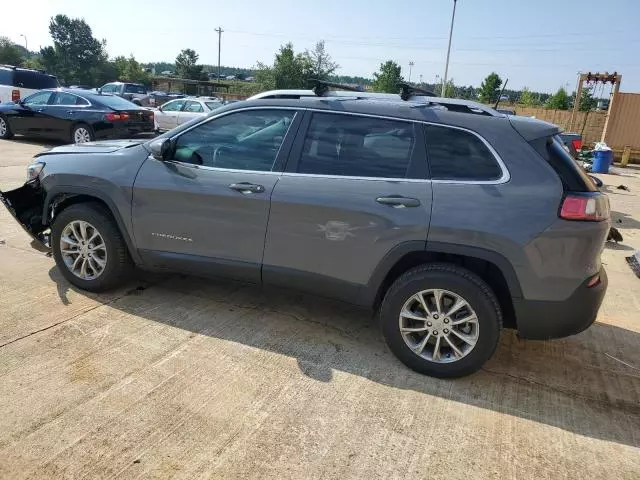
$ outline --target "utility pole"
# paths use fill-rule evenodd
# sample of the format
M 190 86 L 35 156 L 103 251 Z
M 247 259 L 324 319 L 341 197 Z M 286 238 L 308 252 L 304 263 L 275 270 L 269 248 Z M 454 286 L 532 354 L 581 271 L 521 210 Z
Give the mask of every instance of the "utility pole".
M 27 51 L 28 53 L 28 49 L 27 36 L 23 34 L 20 34 L 21 37 L 24 37 L 25 41 L 25 48 Z
M 412 61 L 410 61 L 409 64 L 409 73 L 408 80 L 409 84 L 411 82 L 411 78 L 412 68 L 414 66 L 414 62 Z
M 219 39 L 218 40 L 218 82 L 220 81 L 221 73 L 221 65 L 220 61 L 221 55 L 221 34 L 222 34 L 224 30 L 220 27 L 216 28 L 218 29 L 214 29 L 218 34 Z
M 421 73 L 419 76 L 420 84 L 424 83 L 423 82 L 423 76 Z
M 446 58 L 445 71 L 443 79 L 442 86 L 441 97 L 446 97 L 446 87 L 448 72 L 451 44 L 452 40 L 452 36 L 457 0 L 453 0 L 454 3 L 451 22 L 449 38 L 447 54 Z

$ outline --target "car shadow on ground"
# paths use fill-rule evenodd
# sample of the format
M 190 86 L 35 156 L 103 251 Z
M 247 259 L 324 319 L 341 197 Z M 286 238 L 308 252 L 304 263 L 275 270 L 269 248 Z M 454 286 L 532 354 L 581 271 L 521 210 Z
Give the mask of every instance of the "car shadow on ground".
M 331 381 L 336 372 L 343 372 L 394 388 L 418 392 L 425 395 L 420 401 L 429 402 L 430 395 L 531 420 L 590 437 L 640 448 L 640 333 L 598 322 L 585 332 L 567 339 L 547 342 L 520 340 L 512 330 L 504 330 L 496 353 L 480 372 L 462 379 L 442 380 L 417 374 L 400 363 L 388 349 L 379 332 L 377 320 L 372 313 L 316 297 L 222 281 L 175 275 L 139 275 L 119 298 L 106 301 L 110 307 L 141 318 L 210 337 L 295 358 L 302 374 L 322 382 Z M 67 302 L 66 296 L 68 289 L 87 294 L 71 286 L 53 266 L 49 275 L 57 284 L 61 301 Z

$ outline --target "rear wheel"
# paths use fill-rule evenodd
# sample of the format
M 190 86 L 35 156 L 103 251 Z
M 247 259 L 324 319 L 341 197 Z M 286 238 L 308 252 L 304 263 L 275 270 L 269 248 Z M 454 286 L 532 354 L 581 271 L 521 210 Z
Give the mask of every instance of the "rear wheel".
M 92 130 L 88 125 L 84 124 L 78 124 L 72 129 L 71 136 L 71 141 L 74 143 L 84 143 L 89 142 L 94 140 L 94 136 Z
M 383 334 L 391 350 L 408 367 L 421 373 L 440 378 L 465 376 L 476 371 L 492 356 L 498 343 L 501 321 L 501 314 L 495 295 L 484 281 L 468 270 L 450 264 L 433 264 L 420 266 L 410 270 L 396 280 L 385 296 L 380 312 Z
M 0 116 L 0 139 L 9 139 L 13 137 L 13 134 L 10 127 L 9 123 L 5 117 L 1 115 Z
M 102 291 L 115 287 L 122 283 L 131 265 L 124 240 L 111 216 L 101 205 L 94 203 L 81 203 L 70 206 L 58 214 L 51 228 L 52 250 L 58 268 L 67 280 L 78 287 L 90 291 Z

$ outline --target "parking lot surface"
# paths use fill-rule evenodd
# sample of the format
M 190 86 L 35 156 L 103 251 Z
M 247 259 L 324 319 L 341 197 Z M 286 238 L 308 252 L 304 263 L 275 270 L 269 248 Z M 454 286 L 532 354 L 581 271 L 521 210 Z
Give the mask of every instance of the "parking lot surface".
M 52 259 L 30 248 L 30 239 L 3 207 L 0 213 L 0 478 L 426 478 L 525 478 L 548 479 L 599 478 L 640 479 L 640 283 L 623 259 L 640 247 L 640 170 L 626 169 L 618 175 L 600 175 L 608 188 L 615 222 L 625 239 L 620 245 L 607 245 L 603 255 L 611 284 L 596 324 L 577 336 L 550 342 L 523 341 L 506 329 L 495 356 L 478 374 L 458 380 L 437 380 L 408 371 L 386 348 L 372 314 L 314 297 L 192 277 L 137 274 L 125 288 L 99 295 L 80 291 L 63 280 Z M 16 188 L 24 181 L 25 167 L 44 144 L 19 140 L 0 141 L 0 189 Z M 630 191 L 616 189 L 623 183 Z

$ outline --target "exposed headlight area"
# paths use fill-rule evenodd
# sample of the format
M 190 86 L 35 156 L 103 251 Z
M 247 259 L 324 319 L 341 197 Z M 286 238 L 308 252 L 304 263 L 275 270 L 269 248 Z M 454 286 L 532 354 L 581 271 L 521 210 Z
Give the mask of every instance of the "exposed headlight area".
M 42 162 L 34 162 L 27 167 L 27 176 L 26 181 L 29 182 L 34 180 L 39 177 L 39 176 L 43 169 L 46 163 Z

